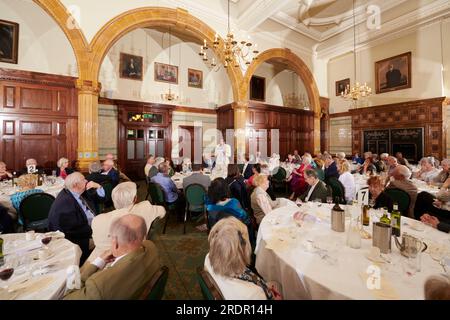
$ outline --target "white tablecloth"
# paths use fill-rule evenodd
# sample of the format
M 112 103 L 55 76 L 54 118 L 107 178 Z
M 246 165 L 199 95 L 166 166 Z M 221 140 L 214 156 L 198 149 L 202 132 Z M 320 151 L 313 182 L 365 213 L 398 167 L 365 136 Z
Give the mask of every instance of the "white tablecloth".
M 176 172 L 171 178 L 174 182 L 178 190 L 179 189 L 183 189 L 183 179 L 191 175 L 193 173 L 184 173 Z M 220 177 L 226 178 L 227 174 L 225 173 L 214 170 L 209 174 L 207 173 L 203 173 L 206 175 L 210 177 L 211 181 L 212 181 L 217 178 Z
M 443 269 L 437 261 L 433 260 L 427 252 L 422 253 L 422 270 L 411 276 L 407 276 L 403 269 L 405 259 L 400 253 L 392 240 L 392 253 L 388 255 L 392 261 L 391 263 L 377 263 L 381 271 L 381 290 L 369 290 L 367 284 L 368 268 L 376 263 L 370 261 L 365 256 L 372 246 L 372 240 L 362 240 L 362 245 L 360 249 L 353 249 L 345 245 L 347 233 L 338 233 L 331 230 L 330 221 L 331 205 L 323 204 L 320 208 L 307 210 L 323 220 L 317 223 L 312 223 L 308 226 L 298 227 L 291 216 L 300 209 L 292 206 L 276 209 L 264 218 L 259 228 L 256 252 L 256 267 L 259 273 L 267 280 L 276 281 L 281 284 L 284 299 L 424 299 L 424 283 L 429 276 L 442 273 Z M 428 246 L 450 246 L 449 235 L 426 226 L 424 231 L 415 231 L 404 223 L 413 223 L 409 218 L 403 218 L 402 232 L 406 232 L 424 239 Z M 316 252 L 308 247 L 308 240 L 327 252 L 328 256 L 324 259 Z M 366 230 L 372 233 L 371 224 Z
M 47 246 L 52 253 L 47 259 L 43 260 L 38 259 L 38 254 L 39 248 L 33 250 L 25 251 L 29 249 L 39 247 L 40 240 L 26 241 L 24 232 L 20 234 L 12 234 L 0 235 L 4 240 L 4 247 L 8 254 L 5 256 L 6 264 L 0 268 L 1 271 L 11 263 L 15 263 L 15 268 L 14 273 L 10 279 L 6 281 L 0 281 L 0 287 L 7 285 L 9 290 L 14 289 L 18 290 L 11 292 L 0 288 L 0 299 L 10 299 L 43 300 L 60 299 L 64 295 L 66 283 L 66 268 L 72 265 L 78 265 L 81 254 L 79 246 L 74 244 L 68 240 L 63 238 L 53 238 Z
M 0 184 L 0 204 L 7 208 L 10 213 L 13 217 L 17 217 L 16 210 L 12 207 L 11 197 L 15 192 L 20 191 L 19 188 L 15 188 L 11 186 L 11 182 L 9 180 L 8 182 L 4 182 Z M 48 193 L 56 197 L 59 193 L 64 187 L 64 180 L 59 177 L 54 185 L 49 184 L 49 185 L 45 184 L 36 188 L 39 189 L 46 193 Z

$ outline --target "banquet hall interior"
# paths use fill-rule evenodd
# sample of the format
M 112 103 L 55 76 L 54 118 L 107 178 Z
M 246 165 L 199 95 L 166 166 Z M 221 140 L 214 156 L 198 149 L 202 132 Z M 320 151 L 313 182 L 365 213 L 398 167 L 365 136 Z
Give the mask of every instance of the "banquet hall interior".
M 0 300 L 450 300 L 450 0 L 112 0 L 0 0 Z

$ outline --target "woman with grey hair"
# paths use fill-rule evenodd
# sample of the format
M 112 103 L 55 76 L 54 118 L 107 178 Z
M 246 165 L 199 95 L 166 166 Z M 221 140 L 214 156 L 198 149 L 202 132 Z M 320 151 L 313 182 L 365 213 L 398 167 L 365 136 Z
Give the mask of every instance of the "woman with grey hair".
M 442 169 L 437 176 L 434 177 L 431 182 L 434 185 L 441 187 L 446 181 L 449 178 L 450 174 L 450 158 L 449 160 L 448 158 L 441 161 L 441 167 Z
M 69 167 L 69 160 L 66 158 L 62 157 L 57 161 L 56 176 L 61 178 L 64 179 L 70 174 L 74 172 L 74 170 L 73 169 Z
M 281 296 L 276 288 L 275 284 L 268 283 L 259 276 L 249 269 L 251 258 L 252 249 L 250 243 L 247 228 L 244 224 L 234 217 L 226 217 L 217 222 L 211 230 L 208 238 L 210 249 L 209 253 L 205 256 L 205 270 L 210 274 L 217 284 L 223 296 L 227 300 L 267 300 L 281 299 Z
M 127 214 L 134 214 L 140 216 L 145 220 L 147 227 L 147 232 L 149 231 L 153 222 L 157 218 L 162 219 L 166 214 L 164 207 L 152 205 L 149 201 L 143 201 L 136 204 L 137 196 L 137 185 L 133 182 L 124 182 L 117 185 L 112 192 L 112 200 L 116 210 L 96 216 L 92 222 L 93 239 L 96 247 L 88 259 L 89 261 L 108 249 L 110 241 L 108 237 L 108 232 L 111 224 L 114 220 Z
M 420 170 L 417 172 L 413 174 L 413 178 L 415 178 L 426 182 L 430 182 L 439 174 L 439 170 L 435 167 L 435 161 L 434 157 L 425 157 L 420 160 L 419 165 L 420 163 Z

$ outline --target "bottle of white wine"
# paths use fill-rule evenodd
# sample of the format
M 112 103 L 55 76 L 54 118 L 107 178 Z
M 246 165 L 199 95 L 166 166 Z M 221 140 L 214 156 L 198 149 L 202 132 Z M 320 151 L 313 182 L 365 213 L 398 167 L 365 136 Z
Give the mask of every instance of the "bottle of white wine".
M 393 210 L 391 213 L 391 220 L 392 234 L 398 237 L 401 235 L 401 214 L 399 210 L 398 209 L 398 205 L 399 204 L 395 203 L 393 205 Z
M 383 208 L 383 215 L 380 219 L 380 222 L 388 225 L 391 225 L 391 220 L 388 216 L 387 214 L 388 212 L 387 208 Z
M 0 240 L 0 266 L 4 265 L 4 261 L 3 246 L 4 241 L 1 237 Z

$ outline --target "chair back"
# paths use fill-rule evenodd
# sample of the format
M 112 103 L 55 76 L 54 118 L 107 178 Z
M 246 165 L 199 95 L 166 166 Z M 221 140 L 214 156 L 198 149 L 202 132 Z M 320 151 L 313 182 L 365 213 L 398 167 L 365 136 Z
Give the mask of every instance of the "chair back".
M 165 288 L 167 282 L 169 270 L 168 266 L 162 266 L 153 276 L 147 284 L 143 292 L 140 297 L 140 300 L 161 300 L 164 294 Z
M 223 218 L 230 216 L 232 216 L 232 214 L 225 211 L 208 211 L 207 214 L 207 225 L 208 233 L 216 223 Z
M 202 267 L 198 267 L 197 270 L 197 274 L 198 280 L 203 296 L 206 300 L 224 300 L 223 296 L 217 284 L 209 273 Z
M 327 185 L 331 188 L 332 192 L 333 199 L 335 199 L 337 196 L 339 199 L 343 199 L 341 201 L 341 203 L 345 203 L 345 188 L 341 182 L 336 178 L 334 177 L 330 177 L 327 182 Z
M 186 189 L 184 191 L 187 205 L 190 211 L 203 211 L 205 204 L 205 197 L 207 193 L 206 189 L 202 185 L 194 183 L 195 184 L 188 185 Z
M 272 180 L 276 182 L 282 182 L 286 179 L 287 175 L 287 173 L 285 169 L 281 167 L 277 167 L 272 171 L 276 173 L 272 175 Z
M 158 183 L 150 182 L 148 185 L 148 192 L 150 196 L 151 200 L 152 205 L 158 205 L 165 206 L 165 197 L 164 192 L 162 188 Z
M 48 217 L 50 209 L 56 197 L 46 193 L 35 193 L 28 196 L 24 198 L 20 204 L 19 213 L 23 221 L 25 230 L 46 230 L 48 227 Z
M 402 215 L 407 216 L 408 216 L 409 209 L 410 203 L 410 197 L 408 193 L 403 190 L 396 188 L 389 188 L 385 189 L 385 191 L 390 197 L 393 201 L 398 203 L 398 208 Z
M 149 240 L 151 240 L 152 236 L 152 231 L 158 223 L 160 219 L 159 217 L 157 218 L 155 218 L 152 222 L 150 228 L 148 230 L 146 239 Z
M 240 173 L 243 174 L 243 170 L 245 165 L 243 164 L 238 164 L 238 168 Z

